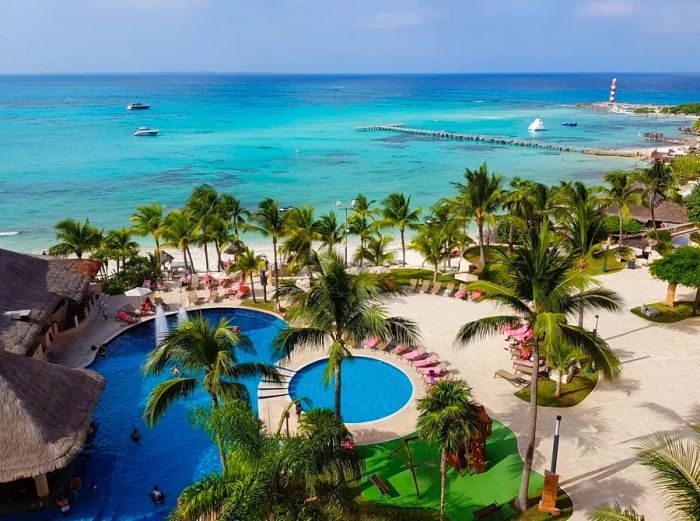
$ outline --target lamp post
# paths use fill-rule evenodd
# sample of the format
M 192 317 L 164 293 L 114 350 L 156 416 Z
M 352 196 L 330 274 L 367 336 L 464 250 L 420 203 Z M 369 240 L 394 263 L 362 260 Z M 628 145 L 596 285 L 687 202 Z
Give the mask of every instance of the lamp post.
M 556 471 L 558 452 L 560 432 L 560 428 L 562 417 L 561 415 L 557 415 L 556 417 L 554 437 L 553 444 L 552 452 L 551 473 L 556 475 Z
M 599 315 L 597 314 L 596 313 L 594 322 L 593 333 L 595 337 L 597 334 L 598 325 L 599 319 Z
M 352 199 L 349 206 L 344 206 L 345 216 L 344 231 L 345 241 L 344 248 L 345 252 L 344 257 L 344 263 L 346 269 L 348 265 L 348 237 L 349 231 L 348 222 L 348 209 L 354 209 L 356 204 L 356 200 Z M 336 207 L 339 209 L 343 209 L 343 205 L 342 201 L 338 200 L 336 202 Z

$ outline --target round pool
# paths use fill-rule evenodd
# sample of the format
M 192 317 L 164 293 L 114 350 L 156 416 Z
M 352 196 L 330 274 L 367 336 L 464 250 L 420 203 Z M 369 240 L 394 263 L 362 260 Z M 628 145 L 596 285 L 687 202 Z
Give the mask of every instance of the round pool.
M 132 520 L 147 521 L 164 520 L 184 488 L 212 471 L 221 471 L 217 448 L 203 431 L 192 426 L 190 422 L 192 411 L 198 407 L 210 408 L 210 399 L 199 385 L 192 397 L 174 402 L 156 426 L 151 429 L 143 422 L 142 415 L 148 395 L 159 382 L 172 377 L 172 372 L 144 377 L 140 371 L 147 354 L 155 345 L 155 323 L 151 320 L 127 330 L 107 345 L 107 356 L 94 362 L 89 368 L 105 375 L 106 385 L 94 414 L 98 427 L 96 438 L 79 459 L 74 472 L 81 477 L 84 484 L 96 483 L 97 491 L 83 490 L 71 510 L 70 520 Z M 213 324 L 225 316 L 252 340 L 254 350 L 241 354 L 238 361 L 256 361 L 274 363 L 277 359 L 271 346 L 273 339 L 285 323 L 273 316 L 253 310 L 239 309 L 216 309 L 202 311 L 203 316 Z M 31 514 L 21 514 L 9 519 L 38 521 L 62 519 L 58 507 Z M 147 495 L 154 483 L 166 493 L 166 503 L 156 508 Z M 260 378 L 247 378 L 241 381 L 248 388 L 253 407 L 257 408 L 257 390 Z M 142 438 L 137 444 L 130 441 L 129 433 L 134 426 L 141 432 Z M 168 321 L 171 330 L 176 324 L 176 316 L 169 316 Z
M 360 423 L 378 420 L 396 412 L 406 405 L 413 393 L 412 383 L 404 372 L 391 364 L 377 359 L 365 357 L 355 357 L 342 362 L 341 375 L 341 412 L 345 423 Z M 328 359 L 324 358 L 303 367 L 294 375 L 289 386 L 290 396 L 294 399 L 306 399 L 304 408 L 334 408 L 334 379 L 326 386 L 323 382 L 323 375 Z

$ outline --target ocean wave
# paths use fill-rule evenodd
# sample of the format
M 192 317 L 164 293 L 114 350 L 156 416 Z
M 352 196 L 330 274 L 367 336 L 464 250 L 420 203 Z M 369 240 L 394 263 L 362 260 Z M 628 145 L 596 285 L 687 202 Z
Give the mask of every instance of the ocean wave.
M 21 232 L 17 231 L 0 231 L 0 236 L 15 236 L 19 234 Z

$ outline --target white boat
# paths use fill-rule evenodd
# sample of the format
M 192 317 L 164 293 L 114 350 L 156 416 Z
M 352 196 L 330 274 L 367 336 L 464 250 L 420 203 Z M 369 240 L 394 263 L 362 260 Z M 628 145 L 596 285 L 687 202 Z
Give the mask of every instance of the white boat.
M 152 129 L 147 127 L 139 127 L 139 129 L 135 131 L 132 135 L 137 137 L 142 136 L 157 136 L 160 130 L 156 129 Z
M 150 105 L 137 102 L 132 102 L 127 105 L 127 110 L 145 110 L 150 108 Z
M 535 118 L 532 123 L 528 126 L 528 130 L 531 131 L 541 131 L 545 130 L 544 121 L 539 118 Z

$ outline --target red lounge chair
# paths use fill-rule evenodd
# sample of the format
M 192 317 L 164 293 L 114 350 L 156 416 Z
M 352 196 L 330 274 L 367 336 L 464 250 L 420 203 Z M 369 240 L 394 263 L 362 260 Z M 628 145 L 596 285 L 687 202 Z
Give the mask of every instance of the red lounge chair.
M 242 286 L 241 285 L 237 291 L 235 296 L 240 299 L 244 296 L 248 295 L 250 292 L 250 288 L 246 286 Z

